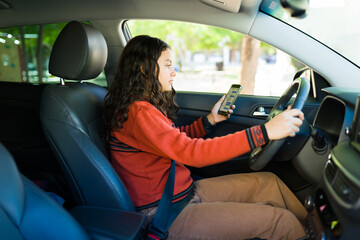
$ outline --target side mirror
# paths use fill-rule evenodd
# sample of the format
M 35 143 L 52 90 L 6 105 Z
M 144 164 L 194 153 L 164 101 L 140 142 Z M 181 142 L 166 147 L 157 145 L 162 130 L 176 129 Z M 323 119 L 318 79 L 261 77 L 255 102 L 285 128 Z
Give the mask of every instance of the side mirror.
M 309 0 L 281 0 L 280 2 L 283 8 L 284 8 L 290 13 L 291 17 L 298 18 L 302 18 L 306 17 L 307 10 L 309 6 Z

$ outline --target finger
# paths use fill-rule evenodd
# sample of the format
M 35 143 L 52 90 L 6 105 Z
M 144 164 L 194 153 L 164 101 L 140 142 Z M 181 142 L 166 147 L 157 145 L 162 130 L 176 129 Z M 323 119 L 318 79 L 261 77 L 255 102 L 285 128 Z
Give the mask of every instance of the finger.
M 224 100 L 226 95 L 224 95 L 220 98 L 219 102 L 225 101 Z
M 224 101 L 225 97 L 225 95 L 223 95 L 214 106 L 219 106 L 220 108 L 221 103 Z
M 293 126 L 292 129 L 293 132 L 296 133 L 300 131 L 300 128 L 296 126 Z
M 300 110 L 300 115 L 297 116 L 302 120 L 304 120 L 304 113 L 301 111 Z
M 224 95 L 218 100 L 219 101 L 214 104 L 216 105 L 214 105 L 212 110 L 216 109 L 215 110 L 217 111 L 220 107 L 225 98 L 225 95 Z
M 295 132 L 293 129 L 293 127 L 290 127 L 288 130 L 288 137 L 294 137 L 296 133 Z
M 289 106 L 288 104 L 287 110 L 293 109 L 292 108 L 292 104 L 290 104 Z
M 294 116 L 296 116 L 302 120 L 304 120 L 304 114 L 301 110 L 297 110 L 299 111 L 296 111 L 296 115 Z
M 236 107 L 237 106 L 233 105 L 232 104 L 231 109 L 235 109 Z
M 233 114 L 233 110 L 231 109 L 229 109 L 228 112 L 230 115 Z
M 291 121 L 294 125 L 298 127 L 302 125 L 303 121 L 299 118 L 293 117 L 291 120 Z
M 298 109 L 292 109 L 287 112 L 292 116 L 295 117 L 295 116 L 301 119 L 302 120 L 304 120 L 304 116 L 303 112 Z

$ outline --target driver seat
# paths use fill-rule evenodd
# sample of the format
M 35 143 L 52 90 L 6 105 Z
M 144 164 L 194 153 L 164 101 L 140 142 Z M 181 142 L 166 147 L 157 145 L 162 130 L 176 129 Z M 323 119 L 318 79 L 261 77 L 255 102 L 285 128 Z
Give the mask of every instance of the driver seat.
M 49 72 L 53 75 L 61 78 L 62 85 L 50 85 L 45 88 L 42 94 L 40 110 L 40 116 L 44 133 L 50 144 L 64 171 L 73 194 L 76 205 L 83 205 L 116 208 L 131 211 L 135 211 L 133 204 L 127 191 L 118 175 L 110 164 L 107 152 L 100 137 L 102 116 L 102 106 L 107 90 L 100 86 L 82 81 L 97 77 L 103 71 L 107 58 L 107 45 L 101 32 L 88 24 L 72 21 L 66 25 L 56 40 L 51 53 L 49 65 Z M 65 84 L 64 79 L 73 80 L 74 82 Z

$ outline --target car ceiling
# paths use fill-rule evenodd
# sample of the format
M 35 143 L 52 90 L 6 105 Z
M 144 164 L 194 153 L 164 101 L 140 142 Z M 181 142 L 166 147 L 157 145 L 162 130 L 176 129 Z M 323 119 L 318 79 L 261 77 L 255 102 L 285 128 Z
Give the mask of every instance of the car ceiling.
M 10 9 L 0 9 L 0 27 L 4 27 L 45 23 L 64 22 L 74 20 L 82 21 L 128 19 L 126 18 L 154 19 L 180 20 L 219 26 L 239 31 L 244 33 L 248 33 L 256 16 L 261 0 L 242 0 L 241 7 L 239 13 L 228 13 L 214 8 L 204 4 L 197 0 L 101 0 L 65 0 L 61 1 L 53 0 L 49 0 L 45 1 L 41 0 L 4 0 L 10 5 Z

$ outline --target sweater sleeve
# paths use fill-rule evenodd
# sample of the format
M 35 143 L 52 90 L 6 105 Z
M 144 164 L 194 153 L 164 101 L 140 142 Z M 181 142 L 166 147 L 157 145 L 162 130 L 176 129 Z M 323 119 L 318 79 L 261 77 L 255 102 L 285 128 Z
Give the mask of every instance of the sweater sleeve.
M 188 137 L 185 133 L 169 125 L 168 119 L 155 108 L 147 107 L 143 107 L 138 109 L 133 117 L 134 130 L 133 135 L 140 150 L 165 157 L 190 166 L 198 167 L 202 167 L 222 162 L 246 153 L 252 149 L 266 144 L 266 142 L 260 126 L 256 126 L 248 129 L 224 136 L 211 139 L 193 138 Z
M 206 132 L 202 122 L 202 118 L 199 118 L 199 119 L 195 121 L 191 124 L 185 126 L 181 126 L 177 128 L 182 132 L 186 133 L 187 136 L 191 138 L 200 138 L 205 136 Z

